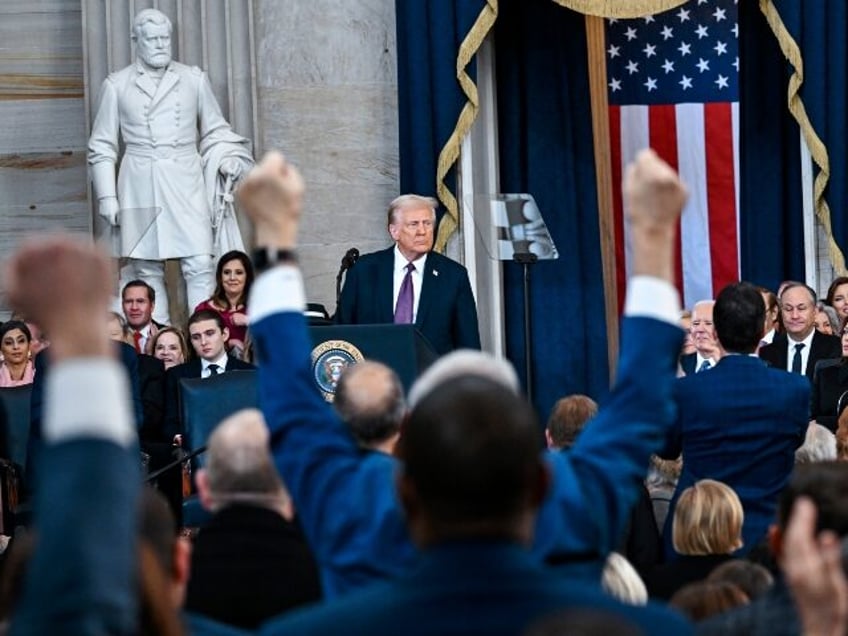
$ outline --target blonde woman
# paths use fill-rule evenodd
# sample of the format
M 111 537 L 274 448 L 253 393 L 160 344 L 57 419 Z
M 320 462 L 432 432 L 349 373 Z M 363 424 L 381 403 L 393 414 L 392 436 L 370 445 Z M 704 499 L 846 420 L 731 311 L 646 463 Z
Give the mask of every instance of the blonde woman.
M 678 559 L 654 568 L 645 579 L 651 598 L 670 599 L 676 591 L 685 585 L 706 579 L 713 569 L 733 558 L 733 553 L 743 546 L 742 531 L 744 516 L 741 502 L 735 491 L 725 484 L 715 480 L 704 478 L 682 492 L 675 508 L 672 526 L 672 538 L 675 551 L 681 555 Z

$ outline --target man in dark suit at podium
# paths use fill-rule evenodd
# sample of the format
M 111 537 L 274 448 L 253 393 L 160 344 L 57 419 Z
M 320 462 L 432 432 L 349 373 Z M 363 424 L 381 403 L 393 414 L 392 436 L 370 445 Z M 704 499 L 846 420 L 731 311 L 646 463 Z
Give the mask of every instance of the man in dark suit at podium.
M 480 349 L 480 341 L 475 302 L 465 268 L 451 259 L 431 251 L 433 246 L 437 203 L 435 199 L 410 194 L 397 197 L 390 205 L 388 213 L 388 230 L 395 243 L 393 247 L 363 256 L 348 272 L 335 318 L 338 324 L 415 324 L 439 355 L 461 348 Z

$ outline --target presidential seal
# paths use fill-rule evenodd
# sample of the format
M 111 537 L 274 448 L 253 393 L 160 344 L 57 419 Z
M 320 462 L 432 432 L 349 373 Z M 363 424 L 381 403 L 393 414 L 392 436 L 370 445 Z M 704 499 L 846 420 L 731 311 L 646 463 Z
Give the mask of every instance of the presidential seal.
M 325 400 L 331 403 L 334 399 L 337 383 L 344 369 L 350 365 L 363 361 L 364 357 L 357 347 L 349 342 L 341 340 L 328 340 L 315 347 L 312 352 L 312 365 L 313 377 Z

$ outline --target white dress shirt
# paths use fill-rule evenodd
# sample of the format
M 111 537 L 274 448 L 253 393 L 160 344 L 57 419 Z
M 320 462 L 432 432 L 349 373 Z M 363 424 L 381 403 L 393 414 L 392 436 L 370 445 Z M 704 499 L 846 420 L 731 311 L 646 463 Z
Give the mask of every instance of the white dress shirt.
M 213 375 L 209 368 L 212 364 L 218 365 L 219 368 L 218 373 L 222 373 L 226 371 L 226 366 L 228 357 L 225 349 L 218 358 L 214 360 L 201 359 L 201 378 L 207 378 Z
M 803 342 L 805 346 L 801 350 L 801 374 L 805 374 L 810 353 L 811 345 L 815 332 L 815 328 L 803 341 L 794 341 L 787 333 L 787 365 L 786 370 L 791 372 L 795 353 L 795 345 Z

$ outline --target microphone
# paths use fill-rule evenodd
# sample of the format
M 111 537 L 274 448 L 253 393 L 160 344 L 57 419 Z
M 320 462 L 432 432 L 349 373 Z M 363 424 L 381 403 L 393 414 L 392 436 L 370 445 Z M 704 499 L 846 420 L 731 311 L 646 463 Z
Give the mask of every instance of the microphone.
M 345 254 L 341 260 L 341 265 L 338 273 L 336 277 L 336 299 L 337 311 L 338 309 L 338 305 L 341 292 L 341 282 L 344 272 L 351 268 L 359 258 L 360 254 L 359 250 L 355 247 L 351 247 Z
M 359 250 L 355 247 L 351 247 L 345 254 L 341 261 L 341 270 L 342 272 L 352 267 L 358 259 L 360 255 Z

